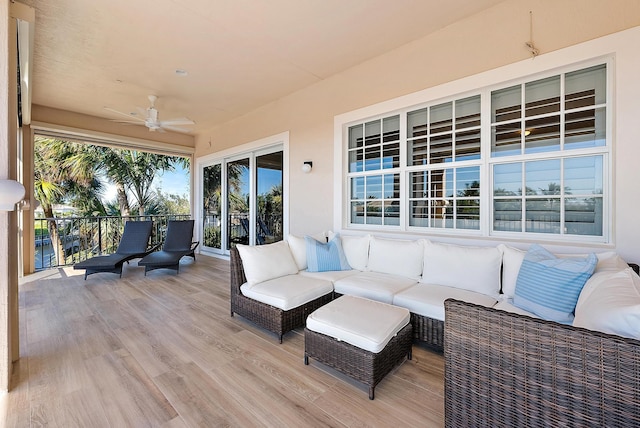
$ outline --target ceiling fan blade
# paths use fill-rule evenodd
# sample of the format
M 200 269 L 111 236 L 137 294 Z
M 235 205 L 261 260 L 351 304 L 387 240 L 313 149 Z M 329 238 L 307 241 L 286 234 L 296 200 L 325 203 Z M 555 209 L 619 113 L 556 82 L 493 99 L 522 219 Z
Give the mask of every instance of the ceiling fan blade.
M 115 110 L 108 107 L 104 107 L 104 109 L 113 113 L 125 116 L 131 120 L 142 122 L 144 122 L 144 119 L 137 117 L 133 115 Z
M 195 122 L 187 118 L 173 118 L 175 119 L 164 120 L 160 121 L 161 125 L 162 126 L 169 125 L 167 126 L 171 126 L 178 125 L 176 126 L 189 125 L 193 125 L 196 123 Z
M 144 122 L 129 120 L 111 119 L 110 121 L 118 123 L 126 124 L 141 125 L 145 125 Z
M 190 133 L 190 130 L 184 129 L 185 128 L 180 128 L 176 126 L 166 126 L 163 124 L 161 129 L 163 129 L 186 134 Z

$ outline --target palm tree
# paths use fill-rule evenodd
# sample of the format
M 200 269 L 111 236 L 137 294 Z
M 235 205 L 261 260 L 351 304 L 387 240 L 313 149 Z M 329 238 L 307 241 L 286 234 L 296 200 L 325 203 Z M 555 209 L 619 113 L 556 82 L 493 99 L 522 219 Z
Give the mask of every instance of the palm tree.
M 90 201 L 96 201 L 101 186 L 96 179 L 96 168 L 86 161 L 85 157 L 79 155 L 82 151 L 84 146 L 79 144 L 50 138 L 39 138 L 35 140 L 38 147 L 34 152 L 34 188 L 35 196 L 42 207 L 45 216 L 48 220 L 48 228 L 55 256 L 59 264 L 63 264 L 64 248 L 61 241 L 57 222 L 54 218 L 53 205 L 64 201 L 65 195 L 72 198 L 81 194 L 83 199 Z

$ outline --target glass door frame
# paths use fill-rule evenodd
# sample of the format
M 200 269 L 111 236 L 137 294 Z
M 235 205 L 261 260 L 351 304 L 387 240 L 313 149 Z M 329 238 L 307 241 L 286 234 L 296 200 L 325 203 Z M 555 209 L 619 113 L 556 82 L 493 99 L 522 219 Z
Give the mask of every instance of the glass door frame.
M 282 151 L 283 155 L 282 181 L 283 205 L 283 240 L 289 233 L 289 202 L 288 193 L 289 174 L 288 167 L 289 163 L 288 148 L 289 133 L 285 132 L 268 138 L 241 146 L 236 150 L 228 150 L 196 159 L 196 175 L 194 182 L 196 200 L 194 210 L 198 236 L 201 242 L 200 253 L 215 256 L 228 256 L 228 201 L 227 164 L 240 159 L 249 158 L 249 169 L 250 173 L 249 188 L 249 214 L 251 221 L 249 221 L 249 239 L 250 245 L 255 245 L 257 206 L 256 187 L 257 189 L 256 157 L 275 152 Z M 216 165 L 221 165 L 221 230 L 221 249 L 204 246 L 203 213 L 203 205 L 204 191 L 203 186 L 204 168 Z

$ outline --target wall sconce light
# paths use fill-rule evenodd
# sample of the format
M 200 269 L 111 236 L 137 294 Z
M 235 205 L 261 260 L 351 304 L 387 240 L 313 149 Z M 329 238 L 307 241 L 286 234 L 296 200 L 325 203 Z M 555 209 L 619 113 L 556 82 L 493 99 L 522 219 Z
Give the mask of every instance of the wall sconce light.
M 25 189 L 23 185 L 15 180 L 0 179 L 0 211 L 14 211 L 16 204 L 22 200 L 25 194 Z
M 308 173 L 311 172 L 313 164 L 313 162 L 311 161 L 305 161 L 302 166 L 302 168 L 301 168 L 304 173 Z

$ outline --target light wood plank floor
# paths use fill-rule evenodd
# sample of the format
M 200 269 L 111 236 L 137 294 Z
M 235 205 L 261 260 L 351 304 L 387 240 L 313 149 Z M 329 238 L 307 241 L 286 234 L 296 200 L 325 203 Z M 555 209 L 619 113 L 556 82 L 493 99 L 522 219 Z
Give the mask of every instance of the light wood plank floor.
M 21 345 L 21 358 L 14 368 L 13 391 L 0 397 L 0 422 L 9 427 L 129 427 L 158 426 L 162 427 L 267 426 L 282 427 L 443 426 L 443 357 L 415 344 L 412 361 L 405 362 L 377 386 L 375 400 L 369 401 L 367 388 L 312 360 L 308 367 L 303 364 L 304 337 L 301 329 L 286 334 L 281 345 L 276 337 L 239 316 L 229 317 L 229 263 L 224 260 L 200 256 L 195 264 L 190 261 L 181 266 L 180 275 L 164 270 L 150 272 L 146 277 L 135 261 L 125 269 L 121 280 L 114 274 L 94 274 L 84 281 L 81 272 L 66 268 L 36 274 L 22 280 L 19 294 Z

